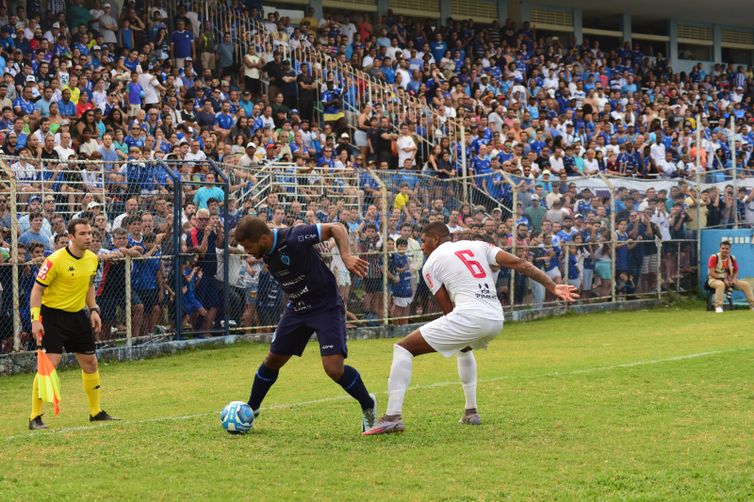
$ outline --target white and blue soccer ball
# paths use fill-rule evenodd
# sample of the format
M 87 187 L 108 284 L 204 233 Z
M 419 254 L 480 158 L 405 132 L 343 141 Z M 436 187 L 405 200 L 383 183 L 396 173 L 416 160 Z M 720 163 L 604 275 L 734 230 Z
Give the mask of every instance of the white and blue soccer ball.
M 246 402 L 240 401 L 233 401 L 224 407 L 221 413 L 221 420 L 222 426 L 229 434 L 245 434 L 251 429 L 254 421 L 254 415 L 252 410 Z

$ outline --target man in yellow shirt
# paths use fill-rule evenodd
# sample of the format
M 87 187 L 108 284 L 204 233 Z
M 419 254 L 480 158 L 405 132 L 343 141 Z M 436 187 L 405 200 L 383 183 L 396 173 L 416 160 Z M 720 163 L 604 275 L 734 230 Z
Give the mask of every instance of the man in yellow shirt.
M 32 331 L 55 367 L 60 363 L 63 350 L 74 352 L 82 371 L 82 381 L 89 405 L 90 421 L 115 420 L 100 407 L 100 377 L 98 373 L 94 334 L 102 328 L 93 284 L 98 264 L 97 256 L 89 250 L 92 242 L 92 230 L 87 219 L 72 219 L 68 226 L 69 245 L 51 254 L 40 268 L 30 298 L 30 307 L 32 322 Z M 32 409 L 29 419 L 29 430 L 47 429 L 41 418 L 43 400 L 39 398 L 38 381 L 36 376 L 33 384 Z M 89 308 L 89 316 L 85 313 L 84 306 Z

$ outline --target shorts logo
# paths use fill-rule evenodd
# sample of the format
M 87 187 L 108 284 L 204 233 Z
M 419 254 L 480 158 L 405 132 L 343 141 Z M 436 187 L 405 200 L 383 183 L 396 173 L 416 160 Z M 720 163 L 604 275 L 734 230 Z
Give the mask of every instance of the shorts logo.
M 321 348 L 321 350 L 333 349 L 334 347 L 334 345 L 322 345 Z
M 53 264 L 48 258 L 38 273 L 37 278 L 41 280 L 46 280 L 47 278 L 48 271 L 52 268 Z

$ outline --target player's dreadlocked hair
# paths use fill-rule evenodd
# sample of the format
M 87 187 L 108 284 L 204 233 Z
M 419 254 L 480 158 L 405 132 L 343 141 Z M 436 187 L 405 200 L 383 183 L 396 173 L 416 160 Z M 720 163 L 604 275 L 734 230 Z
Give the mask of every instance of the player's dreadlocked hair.
M 236 241 L 240 243 L 247 242 L 257 243 L 261 237 L 265 235 L 271 234 L 271 230 L 263 220 L 259 218 L 250 216 L 246 216 L 241 219 L 236 228 L 234 235 Z
M 450 236 L 450 232 L 448 228 L 444 223 L 440 222 L 433 222 L 424 227 L 423 234 L 430 235 L 442 240 L 448 239 Z

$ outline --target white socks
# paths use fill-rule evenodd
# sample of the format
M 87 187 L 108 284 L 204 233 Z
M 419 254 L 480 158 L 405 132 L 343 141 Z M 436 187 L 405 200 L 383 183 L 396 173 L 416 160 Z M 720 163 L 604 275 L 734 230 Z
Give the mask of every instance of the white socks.
M 411 380 L 412 367 L 414 356 L 408 351 L 402 347 L 396 344 L 393 350 L 393 358 L 388 385 L 388 403 L 386 413 L 388 415 L 400 415 L 405 394 Z M 476 383 L 476 367 L 474 364 L 474 383 Z
M 458 352 L 458 373 L 462 383 L 462 387 L 465 395 L 466 402 L 465 409 L 477 408 L 476 396 L 477 382 L 477 364 L 472 351 Z

